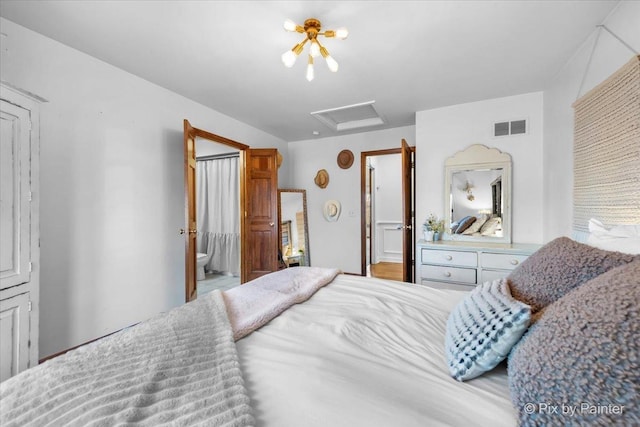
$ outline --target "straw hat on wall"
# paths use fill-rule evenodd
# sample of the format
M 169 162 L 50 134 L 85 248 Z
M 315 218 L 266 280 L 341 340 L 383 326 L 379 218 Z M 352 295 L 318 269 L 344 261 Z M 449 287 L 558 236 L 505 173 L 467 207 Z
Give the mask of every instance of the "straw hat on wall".
M 324 189 L 328 185 L 329 181 L 329 177 L 328 172 L 324 169 L 320 169 L 317 173 L 314 179 L 314 181 L 319 187 Z

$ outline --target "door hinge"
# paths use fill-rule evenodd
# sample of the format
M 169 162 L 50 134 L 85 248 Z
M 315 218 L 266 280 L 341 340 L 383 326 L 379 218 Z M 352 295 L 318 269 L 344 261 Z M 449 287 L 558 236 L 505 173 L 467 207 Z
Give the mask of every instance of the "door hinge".
M 33 192 L 29 191 L 28 196 L 28 201 L 32 201 L 32 193 Z
M 31 312 L 32 310 L 32 303 L 30 300 L 28 303 L 28 311 Z
M 33 263 L 31 262 L 29 262 L 28 265 L 29 272 L 33 272 Z

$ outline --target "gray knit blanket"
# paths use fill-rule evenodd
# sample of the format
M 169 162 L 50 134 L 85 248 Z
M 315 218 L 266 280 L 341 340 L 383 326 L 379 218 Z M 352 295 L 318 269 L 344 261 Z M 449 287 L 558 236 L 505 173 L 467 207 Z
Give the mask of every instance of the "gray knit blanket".
M 153 426 L 165 425 L 178 426 L 246 426 L 255 424 L 247 392 L 244 385 L 233 337 L 221 292 L 215 291 L 192 302 L 176 308 L 137 325 L 48 361 L 7 380 L 0 384 L 0 426 L 101 426 L 124 425 Z

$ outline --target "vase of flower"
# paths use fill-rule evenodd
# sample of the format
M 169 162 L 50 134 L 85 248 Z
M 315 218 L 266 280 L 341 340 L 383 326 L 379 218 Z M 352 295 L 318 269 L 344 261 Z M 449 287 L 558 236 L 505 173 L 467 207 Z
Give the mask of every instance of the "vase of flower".
M 444 220 L 440 219 L 434 214 L 430 214 L 429 216 L 422 225 L 422 229 L 424 232 L 424 239 L 429 242 L 433 241 L 437 241 L 441 239 L 444 232 Z
M 438 217 L 433 214 L 430 214 L 423 224 L 424 237 L 426 241 L 436 241 L 440 240 L 444 231 L 444 220 L 440 220 Z

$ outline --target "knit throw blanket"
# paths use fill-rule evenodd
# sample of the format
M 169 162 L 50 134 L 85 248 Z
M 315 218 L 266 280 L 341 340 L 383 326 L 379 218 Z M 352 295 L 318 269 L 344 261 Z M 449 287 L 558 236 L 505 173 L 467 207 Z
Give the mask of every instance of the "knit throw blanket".
M 147 321 L 43 363 L 3 382 L 0 386 L 0 426 L 95 426 L 128 425 L 149 426 L 170 425 L 243 426 L 255 424 L 240 369 L 238 357 L 221 292 L 215 291 L 195 301 L 169 311 Z
M 239 340 L 267 323 L 291 306 L 305 301 L 321 288 L 328 284 L 341 272 L 337 269 L 314 267 L 292 267 L 260 277 L 243 285 L 228 290 L 223 293 L 230 323 L 235 340 Z

